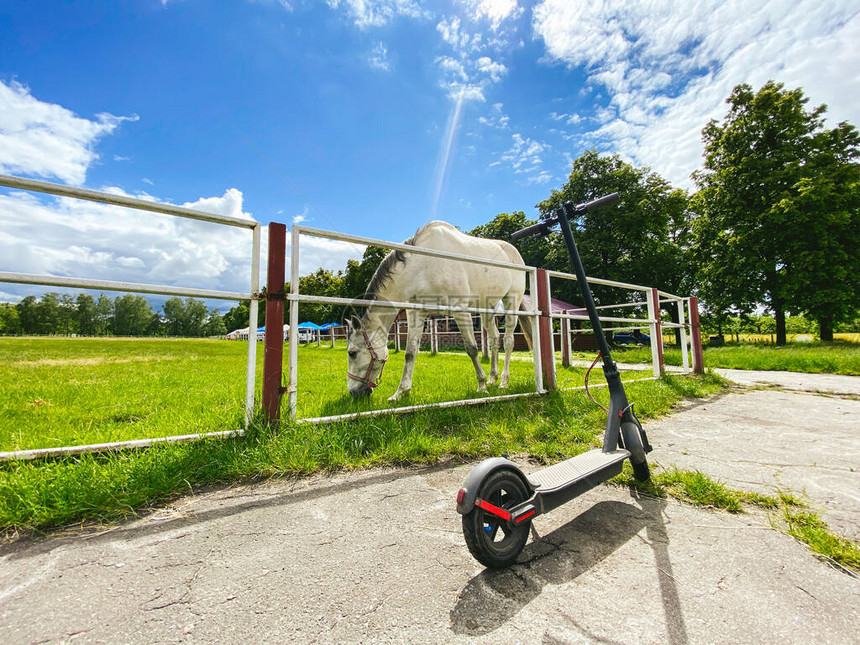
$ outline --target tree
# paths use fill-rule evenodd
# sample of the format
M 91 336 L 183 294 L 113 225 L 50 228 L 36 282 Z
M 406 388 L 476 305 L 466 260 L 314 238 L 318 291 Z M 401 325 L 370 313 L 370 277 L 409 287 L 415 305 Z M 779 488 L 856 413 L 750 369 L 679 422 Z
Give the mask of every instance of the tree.
M 513 213 L 501 213 L 497 215 L 487 224 L 480 225 L 471 230 L 469 234 L 478 237 L 510 241 L 514 232 L 536 223 L 538 221 L 528 219 L 523 211 L 517 211 Z M 529 237 L 511 243 L 517 248 L 527 265 L 536 266 L 544 266 L 546 259 L 551 253 L 551 242 L 545 238 Z
M 109 297 L 104 294 L 100 294 L 96 306 L 96 335 L 107 335 L 113 332 L 114 307 L 114 303 Z
M 700 190 L 697 200 L 701 215 L 695 223 L 702 297 L 718 310 L 750 311 L 760 302 L 775 314 L 777 345 L 786 343 L 786 312 L 807 310 L 822 323 L 822 336 L 832 336 L 832 323 L 849 314 L 857 295 L 858 185 L 856 162 L 858 141 L 856 129 L 844 122 L 831 131 L 823 128 L 824 105 L 808 110 L 802 89 L 785 90 L 783 85 L 769 80 L 756 94 L 746 83 L 735 88 L 727 100 L 729 111 L 722 123 L 712 121 L 704 128 L 705 168 L 694 175 Z
M 208 317 L 205 324 L 204 333 L 205 336 L 224 336 L 228 331 L 225 325 L 224 320 L 220 313 L 217 309 L 214 308 L 209 311 Z
M 319 267 L 316 272 L 299 278 L 299 293 L 307 295 L 338 297 L 343 293 L 343 276 L 341 272 L 335 274 L 328 270 Z M 317 303 L 299 303 L 299 318 L 301 322 L 309 321 L 319 324 L 331 322 L 338 317 L 335 312 L 340 310 L 337 305 Z
M 342 277 L 340 297 L 348 298 L 361 298 L 364 294 L 376 269 L 388 253 L 386 249 L 374 246 L 368 246 L 365 250 L 360 263 L 352 259 L 348 260 L 345 273 Z
M 183 299 L 176 297 L 171 297 L 165 301 L 162 308 L 164 313 L 164 321 L 168 335 L 173 336 L 198 337 L 204 335 L 206 321 L 210 313 L 202 301 L 192 298 Z
M 185 308 L 182 299 L 178 297 L 171 297 L 166 300 L 162 306 L 167 335 L 172 336 L 178 336 L 182 335 L 184 324 Z
M 183 335 L 190 337 L 199 337 L 204 335 L 205 331 L 205 324 L 210 312 L 203 301 L 192 298 L 186 298 L 184 303 L 185 307 L 185 313 L 183 331 Z
M 142 295 L 126 294 L 116 298 L 114 302 L 113 333 L 119 336 L 140 336 L 146 334 L 151 322 L 153 312 L 148 302 Z
M 77 308 L 74 298 L 68 294 L 62 294 L 58 300 L 58 304 L 59 308 L 57 326 L 53 333 L 61 333 L 66 335 L 70 335 L 77 332 Z
M 237 306 L 231 308 L 224 317 L 224 324 L 228 333 L 234 330 L 247 328 L 249 324 L 249 315 L 250 301 L 240 301 Z M 257 327 L 263 326 L 265 318 L 265 303 L 261 302 L 258 308 Z M 288 307 L 285 307 L 285 316 L 288 315 Z
M 543 218 L 551 217 L 563 202 L 583 203 L 616 191 L 622 198 L 617 204 L 583 214 L 573 225 L 579 229 L 576 234 L 577 246 L 589 276 L 651 286 L 675 293 L 688 291 L 692 284 L 692 272 L 689 268 L 690 226 L 691 214 L 686 193 L 673 187 L 664 179 L 647 168 L 637 168 L 625 162 L 617 155 L 601 155 L 591 149 L 575 160 L 567 182 L 560 191 L 552 191 L 551 197 L 537 205 Z M 570 272 L 570 264 L 566 248 L 559 236 L 555 237 L 542 266 Z M 618 302 L 617 290 L 597 286 L 593 288 L 596 299 Z M 560 294 L 562 298 L 576 298 L 578 290 L 574 282 L 565 286 Z
M 798 231 L 804 235 L 786 239 L 789 251 L 786 257 L 787 297 L 798 307 L 819 323 L 819 336 L 822 341 L 833 341 L 834 325 L 852 317 L 857 309 L 856 303 L 860 297 L 860 179 L 860 164 L 853 162 L 857 157 L 860 138 L 854 127 L 843 123 L 833 130 L 820 133 L 813 137 L 814 153 L 803 177 L 795 187 L 796 196 L 782 200 L 776 207 L 794 220 Z
M 43 295 L 36 304 L 35 309 L 37 318 L 36 329 L 36 333 L 41 334 L 57 334 L 60 328 L 62 316 L 60 306 L 60 295 L 54 292 L 50 292 Z
M 39 318 L 37 308 L 37 300 L 35 296 L 29 295 L 21 300 L 16 306 L 22 334 L 38 334 Z
M 97 334 L 98 326 L 97 312 L 95 299 L 90 294 L 78 294 L 76 301 L 75 317 L 78 333 L 85 336 L 92 336 Z
M 21 327 L 18 310 L 15 306 L 10 303 L 0 303 L 0 334 L 7 335 L 11 335 L 20 333 Z

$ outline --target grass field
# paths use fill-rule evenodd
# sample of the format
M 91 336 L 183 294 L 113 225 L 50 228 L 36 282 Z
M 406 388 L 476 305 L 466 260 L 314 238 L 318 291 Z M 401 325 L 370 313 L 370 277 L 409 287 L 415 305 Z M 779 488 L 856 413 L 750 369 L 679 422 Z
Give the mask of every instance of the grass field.
M 714 367 L 754 370 L 780 370 L 813 373 L 828 373 L 854 375 L 860 375 L 860 344 L 845 342 L 824 343 L 812 342 L 808 343 L 790 343 L 784 346 L 742 343 L 736 344 L 727 344 L 721 347 L 705 347 L 703 355 L 706 367 Z M 651 350 L 647 347 L 621 349 L 614 356 L 617 361 L 644 363 L 651 361 Z M 681 365 L 681 351 L 667 346 L 664 350 L 665 363 L 671 365 Z
M 0 387 L 4 393 L 0 409 L 0 451 L 75 445 L 234 429 L 242 427 L 247 343 L 203 340 L 21 338 L 0 340 Z M 325 344 L 299 347 L 298 417 L 304 418 L 391 407 L 385 398 L 395 391 L 402 371 L 404 353 L 392 353 L 379 388 L 372 398 L 355 403 L 346 391 L 346 346 L 331 348 Z M 416 365 L 413 392 L 396 406 L 402 406 L 478 397 L 475 373 L 465 353 L 421 354 Z M 511 383 L 507 391 L 490 386 L 490 394 L 534 391 L 533 365 L 528 357 L 518 356 L 511 364 Z M 583 384 L 584 370 L 577 368 L 558 370 L 559 387 L 571 387 Z M 262 344 L 258 352 L 258 385 L 262 376 Z M 593 371 L 592 383 L 603 383 L 602 370 Z M 648 375 L 632 373 L 624 378 L 640 378 Z
M 322 426 L 285 424 L 277 430 L 257 419 L 246 436 L 176 445 L 162 445 L 143 451 L 81 455 L 34 462 L 0 463 L 0 528 L 9 531 L 24 527 L 39 530 L 81 521 L 122 518 L 196 488 L 216 483 L 394 463 L 424 463 L 444 458 L 473 458 L 511 453 L 549 464 L 597 446 L 606 416 L 579 390 L 477 406 L 427 410 L 406 416 L 384 416 Z M 220 429 L 238 427 L 242 416 L 245 343 L 212 341 L 10 339 L 0 341 L 4 395 L 2 423 L 3 449 L 22 448 L 47 440 L 59 444 Z M 344 348 L 309 347 L 301 349 L 299 397 L 301 416 L 358 410 L 346 395 Z M 465 354 L 421 356 L 416 367 L 415 393 L 407 403 L 454 399 L 463 394 L 474 396 L 474 373 Z M 667 413 L 681 398 L 706 396 L 723 388 L 722 380 L 710 375 L 699 379 L 676 377 L 628 384 L 628 394 L 643 419 Z M 373 405 L 383 405 L 399 379 L 399 356 L 394 355 Z M 532 388 L 532 362 L 518 359 L 513 366 L 512 391 Z M 567 386 L 582 382 L 583 370 L 559 370 L 560 381 Z M 608 394 L 601 388 L 594 395 L 605 403 Z

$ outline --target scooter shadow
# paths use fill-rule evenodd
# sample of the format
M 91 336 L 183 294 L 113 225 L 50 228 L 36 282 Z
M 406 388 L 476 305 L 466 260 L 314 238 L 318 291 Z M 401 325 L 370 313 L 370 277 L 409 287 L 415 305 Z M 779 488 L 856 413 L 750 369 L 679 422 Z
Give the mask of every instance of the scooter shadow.
M 644 529 L 656 522 L 661 523 L 660 509 L 645 504 L 647 510 L 632 504 L 615 501 L 604 501 L 596 504 L 573 520 L 549 534 L 529 543 L 513 566 L 498 570 L 487 569 L 467 583 L 450 615 L 452 630 L 457 634 L 476 635 L 490 633 L 503 625 L 540 594 L 545 585 L 567 583 L 593 568 Z M 661 500 L 650 500 L 661 506 L 666 503 Z

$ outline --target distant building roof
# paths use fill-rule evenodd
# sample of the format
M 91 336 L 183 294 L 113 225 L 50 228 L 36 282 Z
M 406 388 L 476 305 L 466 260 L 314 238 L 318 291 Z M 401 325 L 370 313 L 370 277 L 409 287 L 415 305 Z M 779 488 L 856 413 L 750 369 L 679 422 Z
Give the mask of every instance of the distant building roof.
M 551 298 L 551 308 L 553 314 L 568 313 L 579 315 L 588 315 L 586 310 L 582 307 L 571 304 L 556 298 Z M 532 308 L 530 295 L 527 294 L 523 296 L 523 306 L 530 310 Z

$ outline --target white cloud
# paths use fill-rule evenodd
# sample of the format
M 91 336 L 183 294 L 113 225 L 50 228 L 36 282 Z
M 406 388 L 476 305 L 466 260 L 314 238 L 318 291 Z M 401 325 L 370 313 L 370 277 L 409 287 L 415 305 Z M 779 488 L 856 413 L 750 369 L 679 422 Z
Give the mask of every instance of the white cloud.
M 494 103 L 488 116 L 480 116 L 478 120 L 482 125 L 502 130 L 508 130 L 510 118 L 503 111 L 503 103 Z
M 94 149 L 96 144 L 102 137 L 115 131 L 119 124 L 125 120 L 136 121 L 138 117 L 119 117 L 105 113 L 97 115 L 95 121 L 80 117 L 60 105 L 43 102 L 32 96 L 28 88 L 14 81 L 8 85 L 0 80 L 0 172 L 53 177 L 77 186 L 85 182 L 87 169 L 99 158 Z
M 412 0 L 326 0 L 327 4 L 334 10 L 343 7 L 358 28 L 364 29 L 371 27 L 380 27 L 390 22 L 396 17 L 423 18 L 429 17 L 429 13 L 421 8 L 420 4 Z
M 528 183 L 545 183 L 552 178 L 542 169 L 543 162 L 542 155 L 550 149 L 549 145 L 524 136 L 516 132 L 512 136 L 512 146 L 501 156 L 499 161 L 491 163 L 490 167 L 506 164 L 517 174 L 526 174 L 530 176 L 526 178 Z
M 242 292 L 250 289 L 251 232 L 237 228 L 65 198 L 44 198 L 28 193 L 15 192 L 0 196 L 0 255 L 3 259 L 3 269 L 18 272 L 167 285 Z M 349 258 L 360 259 L 364 248 L 342 242 L 302 237 L 300 270 L 303 275 L 321 266 L 334 271 L 342 270 Z M 202 198 L 182 205 L 199 210 L 246 219 L 252 216 L 243 209 L 243 193 L 231 187 L 220 196 Z M 262 229 L 261 285 L 265 280 L 267 230 Z M 119 188 L 108 187 L 105 192 L 127 194 Z M 156 201 L 151 195 L 140 193 L 134 197 Z M 16 288 L 9 284 L 5 290 L 15 294 Z
M 477 70 L 488 77 L 494 83 L 498 83 L 501 79 L 508 71 L 504 65 L 494 61 L 490 58 L 486 56 L 481 56 L 476 62 L 476 66 Z
M 549 117 L 557 121 L 563 121 L 569 125 L 576 125 L 580 123 L 584 120 L 582 116 L 574 113 L 570 114 L 560 114 L 556 112 L 552 112 Z
M 502 22 L 508 19 L 515 19 L 522 15 L 524 10 L 517 5 L 517 0 L 479 0 L 475 7 L 475 14 L 476 18 L 484 18 L 488 19 L 493 30 L 498 30 Z
M 469 80 L 465 70 L 463 63 L 456 59 L 449 56 L 439 56 L 436 60 L 439 69 L 443 71 L 447 78 L 456 80 L 465 81 Z
M 529 184 L 545 185 L 553 180 L 553 175 L 548 171 L 544 170 L 536 175 L 532 175 L 525 180 Z
M 449 19 L 443 19 L 437 24 L 436 28 L 443 40 L 445 42 L 453 48 L 455 52 L 460 53 L 465 51 L 480 48 L 483 36 L 480 33 L 470 34 L 463 30 L 461 20 L 457 16 Z
M 587 70 L 591 84 L 605 87 L 611 95 L 611 105 L 598 112 L 599 129 L 590 135 L 591 141 L 649 166 L 676 183 L 690 186 L 689 174 L 701 164 L 701 130 L 710 118 L 722 118 L 727 110 L 724 102 L 735 85 L 746 82 L 757 89 L 770 79 L 785 83 L 787 87 L 803 87 L 812 104 L 827 103 L 831 120 L 860 121 L 860 73 L 860 15 L 854 0 L 835 0 L 825 3 L 809 0 L 768 0 L 758 3 L 730 0 L 721 3 L 699 0 L 678 3 L 667 0 L 639 3 L 611 0 L 579 4 L 564 0 L 545 0 L 534 9 L 534 34 L 544 41 L 549 59 Z
M 369 59 L 370 67 L 384 71 L 390 71 L 391 67 L 388 55 L 388 50 L 381 41 L 374 49 Z

